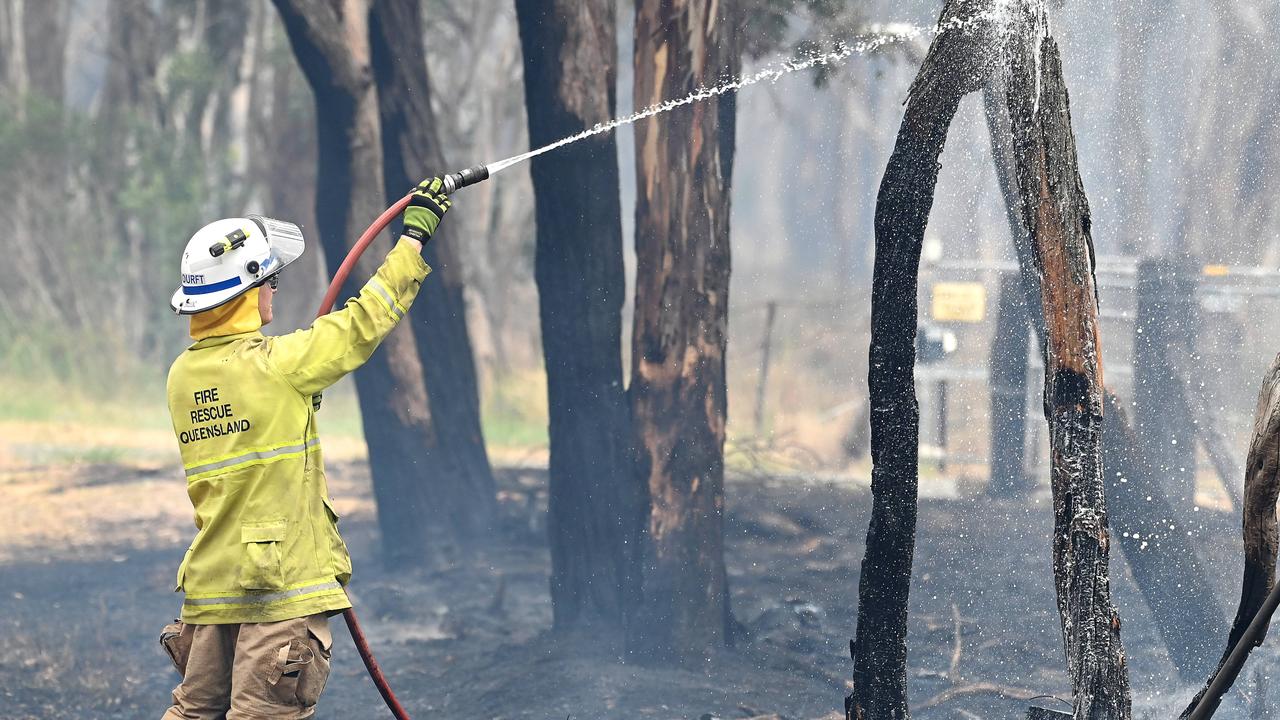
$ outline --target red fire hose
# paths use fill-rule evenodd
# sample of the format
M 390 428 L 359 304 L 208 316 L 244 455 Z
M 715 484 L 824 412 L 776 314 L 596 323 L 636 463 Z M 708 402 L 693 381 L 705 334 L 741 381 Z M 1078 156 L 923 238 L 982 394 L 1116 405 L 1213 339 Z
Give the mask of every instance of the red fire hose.
M 410 193 L 382 213 L 360 237 L 336 272 L 316 316 L 323 316 L 332 310 L 342 286 L 364 251 L 395 217 L 402 213 L 412 197 Z M 348 608 L 342 613 L 358 652 L 370 676 L 389 709 L 397 720 L 409 720 L 409 716 L 396 697 L 380 668 L 365 637 L 353 608 Z
M 337 270 L 317 312 L 318 318 L 332 311 L 342 287 L 361 256 L 378 235 L 398 216 L 406 209 L 414 195 L 411 191 L 381 214 L 364 232 L 353 246 Z M 371 678 L 388 707 L 397 720 L 409 720 L 409 716 L 392 691 L 373 654 L 353 609 L 348 607 L 343 615 L 357 650 Z M 460 172 L 443 176 L 443 188 L 446 194 L 483 181 L 491 177 L 488 166 L 478 165 Z
M 331 312 L 343 285 L 359 259 L 367 248 L 392 220 L 403 212 L 411 200 L 413 193 L 409 193 L 383 212 L 364 232 L 351 249 L 337 270 L 318 310 L 317 318 Z

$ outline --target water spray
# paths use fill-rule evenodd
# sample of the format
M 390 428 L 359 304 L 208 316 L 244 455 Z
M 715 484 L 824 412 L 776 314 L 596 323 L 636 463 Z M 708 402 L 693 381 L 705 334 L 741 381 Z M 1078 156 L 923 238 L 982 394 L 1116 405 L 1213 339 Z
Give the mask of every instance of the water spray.
M 775 82 L 783 76 L 819 66 L 829 66 L 843 61 L 854 55 L 866 54 L 888 45 L 926 37 L 935 37 L 949 31 L 965 28 L 983 21 L 1001 22 L 1009 16 L 1005 3 L 998 3 L 994 10 L 979 13 L 970 18 L 952 20 L 932 28 L 901 24 L 873 27 L 870 36 L 853 44 L 839 43 L 834 50 L 773 63 L 753 73 L 724 81 L 714 87 L 702 87 L 684 97 L 656 104 L 627 116 L 609 121 L 531 151 L 493 163 L 477 165 L 456 173 L 447 174 L 442 179 L 445 194 L 452 194 L 463 188 L 480 183 L 508 168 L 567 145 L 704 100 L 766 81 Z M 410 191 L 380 215 L 361 235 L 335 273 L 317 314 L 322 316 L 332 311 L 338 295 L 359 258 L 373 241 L 410 203 L 414 191 Z M 393 693 L 368 644 L 353 608 L 348 608 L 343 614 L 359 654 L 384 701 L 397 720 L 409 720 L 409 716 Z

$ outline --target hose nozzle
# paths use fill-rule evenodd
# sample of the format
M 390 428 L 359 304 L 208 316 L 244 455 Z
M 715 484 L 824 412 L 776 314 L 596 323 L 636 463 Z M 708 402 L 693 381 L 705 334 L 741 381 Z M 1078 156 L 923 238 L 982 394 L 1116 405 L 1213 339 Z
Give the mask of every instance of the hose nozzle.
M 489 170 L 486 165 L 478 165 L 457 173 L 444 176 L 443 183 L 445 194 L 452 194 L 462 188 L 487 180 L 490 176 Z

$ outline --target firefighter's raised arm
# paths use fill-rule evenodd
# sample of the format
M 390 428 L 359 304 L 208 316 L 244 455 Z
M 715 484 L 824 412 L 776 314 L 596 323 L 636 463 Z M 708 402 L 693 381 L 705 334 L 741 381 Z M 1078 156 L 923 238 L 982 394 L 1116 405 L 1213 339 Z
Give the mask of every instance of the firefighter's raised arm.
M 362 365 L 408 311 L 430 269 L 420 255 L 423 243 L 429 240 L 452 203 L 442 191 L 442 182 L 438 177 L 420 183 L 409 207 L 405 210 L 403 235 L 377 272 L 343 308 L 320 318 L 309 328 L 270 340 L 269 358 L 278 371 L 302 394 L 319 393 Z

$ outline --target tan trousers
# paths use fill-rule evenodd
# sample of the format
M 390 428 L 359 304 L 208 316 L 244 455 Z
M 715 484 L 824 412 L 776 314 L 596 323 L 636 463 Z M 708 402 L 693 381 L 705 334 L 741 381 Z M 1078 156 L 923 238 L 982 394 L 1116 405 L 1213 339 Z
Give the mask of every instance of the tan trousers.
M 161 720 L 300 720 L 312 716 L 329 674 L 332 640 L 326 615 L 322 614 L 274 623 L 218 625 L 190 625 L 175 623 L 165 628 L 160 641 L 184 678 L 172 693 L 173 704 Z

